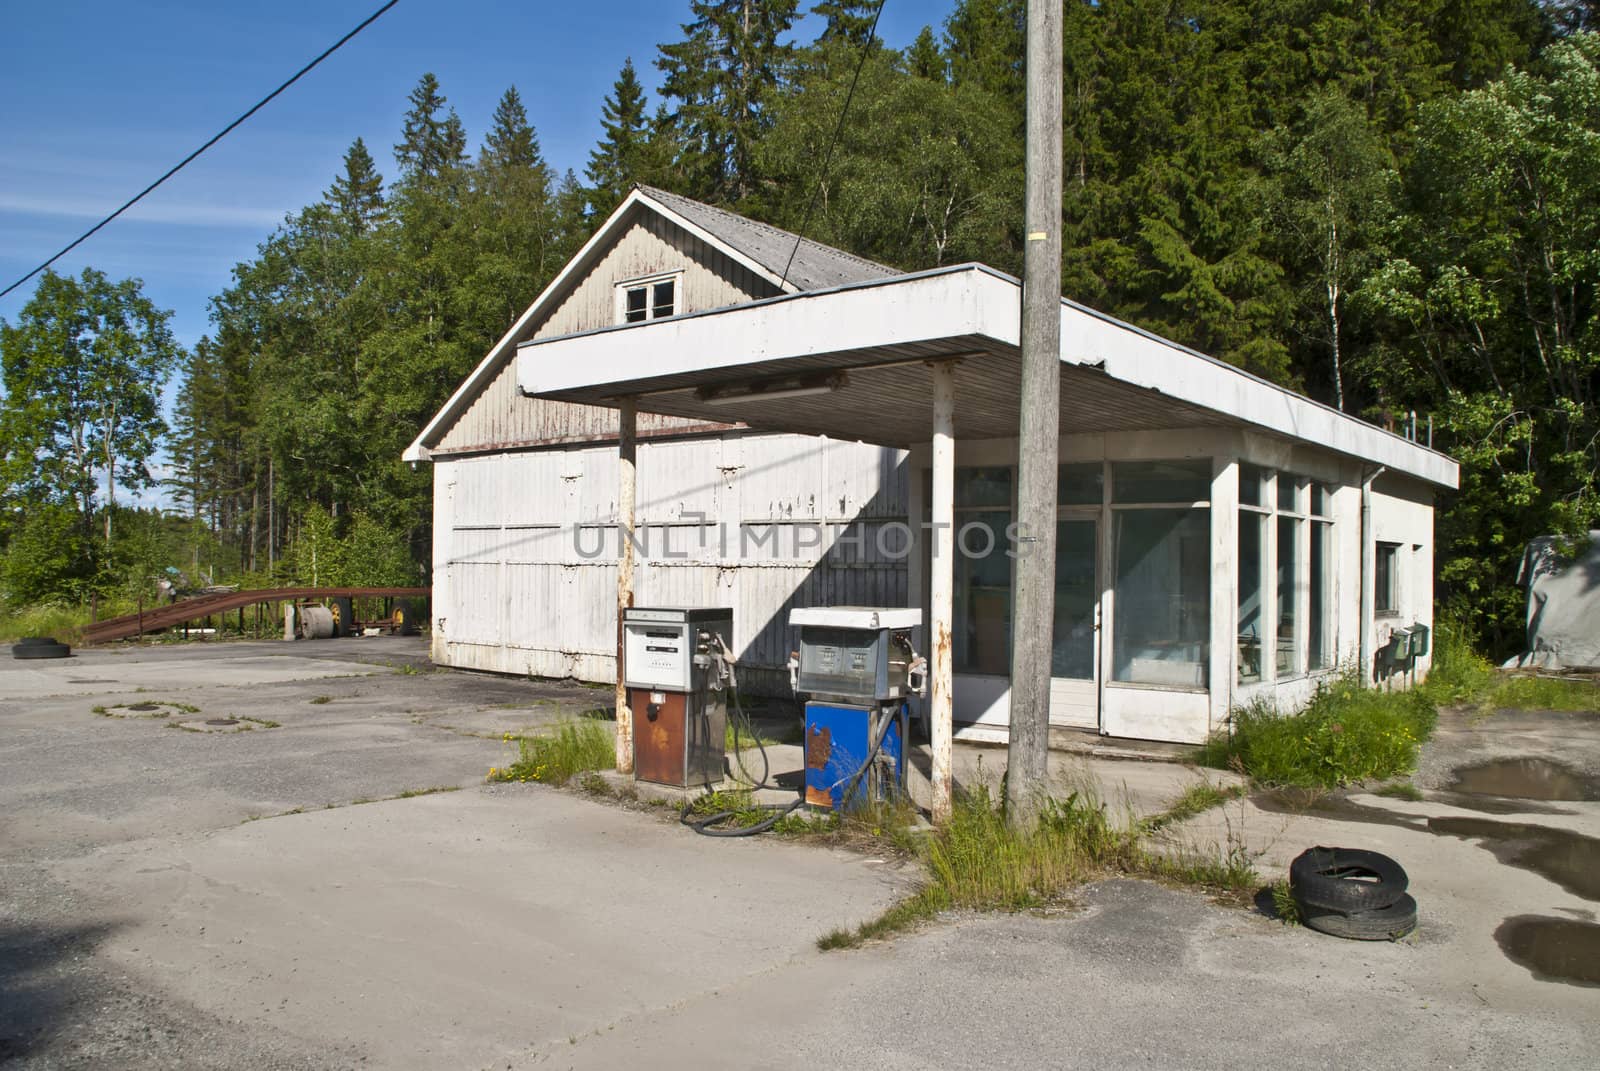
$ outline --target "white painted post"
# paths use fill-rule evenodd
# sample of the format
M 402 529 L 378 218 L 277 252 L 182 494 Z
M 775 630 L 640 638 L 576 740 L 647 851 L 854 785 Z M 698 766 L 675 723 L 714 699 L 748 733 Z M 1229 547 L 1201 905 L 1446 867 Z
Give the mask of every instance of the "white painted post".
M 930 698 L 932 818 L 938 824 L 951 816 L 953 796 L 953 653 L 952 638 L 955 537 L 953 510 L 954 463 L 954 361 L 932 364 L 933 410 L 930 517 L 932 546 L 930 579 L 931 649 Z
M 1235 457 L 1219 453 L 1213 460 L 1210 520 L 1211 525 L 1210 602 L 1209 714 L 1208 732 L 1216 732 L 1224 726 L 1231 710 L 1233 691 L 1238 678 L 1238 578 L 1239 466 Z
M 622 773 L 633 773 L 633 729 L 624 673 L 625 644 L 624 619 L 626 610 L 632 607 L 634 596 L 634 541 L 636 518 L 636 400 L 630 397 L 622 400 L 619 408 L 618 521 L 619 551 L 617 573 L 616 658 L 615 706 L 616 730 L 616 769 Z

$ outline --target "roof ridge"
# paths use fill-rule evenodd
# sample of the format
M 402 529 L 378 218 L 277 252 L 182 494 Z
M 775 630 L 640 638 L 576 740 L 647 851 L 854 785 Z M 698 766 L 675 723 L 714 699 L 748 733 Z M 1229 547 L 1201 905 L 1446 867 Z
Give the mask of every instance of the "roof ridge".
M 717 213 L 740 225 L 762 229 L 773 235 L 777 235 L 827 253 L 842 257 L 869 269 L 881 270 L 887 275 L 904 274 L 902 270 L 861 256 L 847 250 L 826 244 L 759 219 L 745 215 L 680 194 L 639 182 L 635 187 L 648 196 L 664 200 L 668 202 L 677 201 L 687 202 L 699 209 Z

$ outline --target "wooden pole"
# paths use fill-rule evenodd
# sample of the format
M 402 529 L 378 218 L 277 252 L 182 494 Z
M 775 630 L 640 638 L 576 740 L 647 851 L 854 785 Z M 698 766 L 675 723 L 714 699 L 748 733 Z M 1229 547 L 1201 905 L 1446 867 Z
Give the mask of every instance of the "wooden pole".
M 954 443 L 954 361 L 932 364 L 933 398 L 932 458 L 930 515 L 932 547 L 930 573 L 931 652 L 929 713 L 932 751 L 931 774 L 931 812 L 935 823 L 947 821 L 953 809 L 953 603 L 955 535 L 953 521 Z
M 619 551 L 617 575 L 616 658 L 615 706 L 616 726 L 616 769 L 622 773 L 633 773 L 633 728 L 624 677 L 624 612 L 632 607 L 634 595 L 634 536 L 636 517 L 636 399 L 622 399 L 619 411 L 618 522 Z
M 1062 170 L 1062 5 L 1054 0 L 1031 0 L 1027 6 L 1025 197 L 1025 240 L 1022 302 L 1018 501 L 1019 540 L 1014 585 L 1009 737 L 1006 788 L 1007 814 L 1013 826 L 1032 827 L 1046 787 L 1055 572 L 1055 527 L 1059 427 Z

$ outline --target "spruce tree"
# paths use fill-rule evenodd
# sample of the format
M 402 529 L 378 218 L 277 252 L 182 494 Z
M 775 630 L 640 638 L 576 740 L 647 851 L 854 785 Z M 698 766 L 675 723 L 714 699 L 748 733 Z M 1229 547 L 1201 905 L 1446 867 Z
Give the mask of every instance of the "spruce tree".
M 529 121 L 523 103 L 514 85 L 504 92 L 493 116 L 491 129 L 486 138 L 483 156 L 490 166 L 531 168 L 544 165 L 537 136 Z
M 947 62 L 931 27 L 924 26 L 912 44 L 904 51 L 904 60 L 907 70 L 915 76 L 936 81 L 944 81 L 947 77 Z
M 875 18 L 883 0 L 823 0 L 812 7 L 811 12 L 825 19 L 825 26 L 818 40 L 823 43 L 842 41 L 854 47 L 866 45 L 870 34 L 872 46 L 882 46 L 881 38 L 871 34 Z
M 464 162 L 466 150 L 466 135 L 460 120 L 452 108 L 442 119 L 441 114 L 447 103 L 440 90 L 437 78 L 430 72 L 424 74 L 409 96 L 411 106 L 405 117 L 401 142 L 393 146 L 403 179 L 435 178 Z
M 599 216 L 607 215 L 622 199 L 631 185 L 644 177 L 641 172 L 649 134 L 645 96 L 630 57 L 625 62 L 609 96 L 603 101 L 602 120 L 603 136 L 591 153 L 585 174 L 590 184 L 590 202 L 593 212 Z
M 671 116 L 681 143 L 681 162 L 693 194 L 708 201 L 738 202 L 750 194 L 754 186 L 754 152 L 757 141 L 770 124 L 766 108 L 779 89 L 781 71 L 793 50 L 778 40 L 795 22 L 798 0 L 691 0 L 692 21 L 683 25 L 684 41 L 662 45 L 656 64 L 665 75 L 661 93 L 677 102 Z
M 345 172 L 336 178 L 324 197 L 349 232 L 356 235 L 364 234 L 374 226 L 383 212 L 382 177 L 376 170 L 375 164 L 362 139 L 358 136 L 344 156 Z

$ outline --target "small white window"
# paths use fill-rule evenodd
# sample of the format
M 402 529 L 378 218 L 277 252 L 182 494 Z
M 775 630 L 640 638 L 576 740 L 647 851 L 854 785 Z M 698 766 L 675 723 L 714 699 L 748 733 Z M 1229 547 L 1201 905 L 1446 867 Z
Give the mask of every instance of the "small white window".
M 1399 597 L 1399 544 L 1380 542 L 1376 546 L 1374 584 L 1375 611 L 1377 615 L 1396 615 L 1400 614 Z
M 617 285 L 617 323 L 634 323 L 673 316 L 678 312 L 680 272 L 667 275 L 627 281 Z

